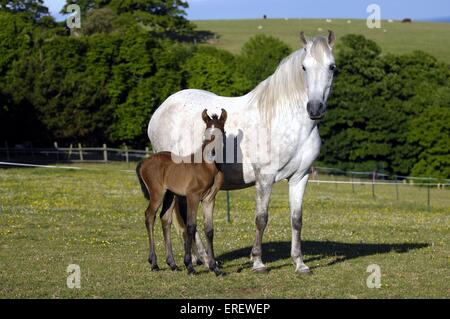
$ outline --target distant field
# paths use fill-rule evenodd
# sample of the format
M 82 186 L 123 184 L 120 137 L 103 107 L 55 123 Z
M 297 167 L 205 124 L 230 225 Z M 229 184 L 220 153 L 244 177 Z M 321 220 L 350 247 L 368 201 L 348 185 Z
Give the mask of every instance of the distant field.
M 176 260 L 184 271 L 173 273 L 166 267 L 160 220 L 156 225 L 157 252 L 161 272 L 152 273 L 147 262 L 148 243 L 144 222 L 144 212 L 147 203 L 142 195 L 135 174 L 118 169 L 133 169 L 135 165 L 83 165 L 88 171 L 37 169 L 0 169 L 0 298 L 271 298 L 449 298 L 450 214 L 450 190 L 431 190 L 432 209 L 426 207 L 427 189 L 400 185 L 400 200 L 396 201 L 395 186 L 376 185 L 376 199 L 372 199 L 371 186 L 355 185 L 354 194 L 351 185 L 310 184 L 305 195 L 304 208 L 303 250 L 306 263 L 313 269 L 314 276 L 296 276 L 290 257 L 291 232 L 286 182 L 278 183 L 274 189 L 270 205 L 269 224 L 264 235 L 263 259 L 271 271 L 265 275 L 252 273 L 248 259 L 255 234 L 254 218 L 255 188 L 231 192 L 231 207 L 232 223 L 226 223 L 226 201 L 224 192 L 219 193 L 215 221 L 215 251 L 227 275 L 221 279 L 197 266 L 198 276 L 190 277 L 186 275 L 183 264 L 182 243 L 179 235 L 174 232 L 174 250 Z M 366 286 L 367 268 L 371 263 L 381 266 L 381 289 L 370 289 Z M 68 264 L 78 264 L 81 269 L 81 289 L 69 289 L 66 284 Z
M 287 20 L 279 19 L 255 20 L 210 20 L 194 21 L 199 30 L 207 30 L 220 34 L 220 40 L 213 45 L 229 50 L 234 53 L 238 53 L 243 44 L 253 35 L 262 34 L 276 36 L 288 44 L 294 49 L 300 47 L 299 31 L 304 30 L 307 35 L 312 36 L 320 34 L 326 34 L 328 28 L 336 32 L 338 38 L 348 33 L 361 34 L 378 43 L 384 52 L 399 53 L 405 53 L 417 50 L 422 50 L 431 54 L 440 60 L 450 64 L 450 23 L 434 23 L 414 22 L 410 24 L 406 24 L 395 21 L 391 23 L 383 19 L 381 29 L 368 29 L 365 20 L 353 20 L 349 23 L 345 20 L 333 20 L 330 24 L 324 19 L 291 19 Z

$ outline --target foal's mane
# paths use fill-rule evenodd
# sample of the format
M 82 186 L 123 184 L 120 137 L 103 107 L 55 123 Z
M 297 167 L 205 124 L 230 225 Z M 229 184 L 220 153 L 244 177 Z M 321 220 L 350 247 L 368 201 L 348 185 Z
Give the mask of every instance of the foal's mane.
M 262 117 L 270 124 L 277 114 L 284 114 L 289 115 L 299 111 L 299 106 L 306 102 L 307 98 L 306 87 L 303 74 L 302 63 L 305 57 L 305 49 L 303 48 L 294 52 L 282 60 L 273 74 L 265 80 L 257 85 L 250 93 L 252 103 L 256 103 Z M 324 54 L 329 48 L 328 42 L 325 37 L 319 36 L 310 41 L 307 46 L 310 54 L 320 62 Z

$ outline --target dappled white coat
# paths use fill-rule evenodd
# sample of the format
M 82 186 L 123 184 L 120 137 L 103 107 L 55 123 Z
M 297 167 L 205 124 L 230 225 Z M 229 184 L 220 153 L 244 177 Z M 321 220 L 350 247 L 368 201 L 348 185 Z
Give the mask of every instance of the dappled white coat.
M 188 155 L 197 151 L 201 146 L 205 128 L 201 114 L 204 109 L 208 110 L 209 115 L 221 113 L 220 109 L 225 109 L 228 114 L 225 125 L 227 153 L 234 137 L 238 137 L 238 154 L 242 154 L 241 164 L 222 165 L 225 178 L 223 189 L 236 189 L 255 184 L 256 188 L 256 237 L 251 253 L 254 271 L 265 271 L 266 268 L 262 261 L 262 236 L 268 220 L 268 206 L 273 183 L 285 179 L 289 179 L 289 198 L 292 236 L 291 255 L 298 273 L 309 273 L 309 267 L 304 264 L 301 252 L 300 238 L 302 223 L 302 201 L 308 179 L 310 167 L 318 155 L 321 143 L 316 120 L 311 119 L 321 115 L 332 84 L 334 65 L 334 58 L 331 52 L 334 41 L 334 34 L 330 31 L 328 38 L 317 37 L 310 41 L 301 36 L 306 47 L 293 53 L 281 62 L 274 74 L 257 86 L 253 91 L 242 97 L 224 97 L 200 90 L 184 90 L 170 96 L 153 114 L 148 127 L 148 135 L 155 151 L 170 151 L 177 155 Z M 197 242 L 199 250 L 201 243 Z M 314 112 L 311 110 L 318 105 Z
M 320 141 L 316 121 L 310 119 L 306 111 L 308 96 L 302 71 L 302 63 L 305 51 L 303 49 L 293 53 L 281 63 L 274 74 L 249 93 L 240 97 L 222 97 L 207 91 L 191 89 L 178 92 L 169 97 L 153 114 L 148 127 L 148 135 L 155 151 L 170 151 L 178 155 L 189 155 L 200 148 L 204 131 L 204 124 L 201 117 L 202 110 L 207 109 L 209 114 L 220 114 L 221 107 L 227 111 L 228 117 L 225 126 L 226 136 L 241 137 L 239 147 L 242 154 L 244 184 L 251 184 L 255 182 L 255 169 L 261 169 L 262 173 L 275 174 L 275 182 L 290 177 L 296 173 L 303 175 L 309 168 L 319 153 Z M 229 179 L 225 173 L 225 189 Z M 238 188 L 236 184 L 232 188 Z

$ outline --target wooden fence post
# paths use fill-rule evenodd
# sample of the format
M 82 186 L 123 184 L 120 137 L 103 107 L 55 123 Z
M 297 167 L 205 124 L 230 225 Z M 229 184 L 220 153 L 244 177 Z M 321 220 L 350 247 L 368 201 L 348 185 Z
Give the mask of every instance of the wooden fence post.
M 399 198 L 399 190 L 398 185 L 397 176 L 395 176 L 395 181 L 396 195 L 396 199 L 398 202 Z
M 353 173 L 351 173 L 351 181 L 352 189 L 352 193 L 355 193 L 355 190 L 353 178 Z
M 227 209 L 227 222 L 229 223 L 231 222 L 230 207 L 230 195 L 228 189 L 226 192 Z
M 56 151 L 56 160 L 58 164 L 59 161 L 59 153 L 58 148 L 58 144 L 55 140 L 54 145 L 54 147 Z
M 81 143 L 78 143 L 79 155 L 80 161 L 83 161 L 84 160 L 83 155 L 83 153 Z
M 125 155 L 126 161 L 128 165 L 129 168 L 129 156 L 128 147 L 129 146 L 125 145 Z
M 375 185 L 376 175 L 376 171 L 373 171 L 372 178 L 372 197 L 375 198 Z
M 103 154 L 104 162 L 106 163 L 108 161 L 107 148 L 106 144 L 103 144 Z

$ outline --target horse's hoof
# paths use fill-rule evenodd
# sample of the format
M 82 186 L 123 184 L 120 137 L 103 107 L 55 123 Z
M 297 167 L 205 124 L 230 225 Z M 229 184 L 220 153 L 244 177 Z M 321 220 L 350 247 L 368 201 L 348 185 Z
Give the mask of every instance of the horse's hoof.
M 298 275 L 305 276 L 309 276 L 313 274 L 311 270 L 309 268 L 305 268 L 305 269 L 296 270 L 296 272 Z
M 152 272 L 155 272 L 160 270 L 158 266 L 159 265 L 154 265 L 156 266 L 152 266 L 151 269 Z
M 257 268 L 252 268 L 252 270 L 254 273 L 267 274 L 269 272 L 267 268 L 265 267 L 261 267 Z

